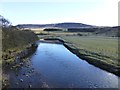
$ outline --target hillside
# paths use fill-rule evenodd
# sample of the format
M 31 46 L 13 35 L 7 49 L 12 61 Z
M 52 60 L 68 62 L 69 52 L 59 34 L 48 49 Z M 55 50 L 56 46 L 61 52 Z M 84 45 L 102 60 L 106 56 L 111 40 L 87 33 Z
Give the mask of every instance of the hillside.
M 118 26 L 114 27 L 106 27 L 97 29 L 94 33 L 94 34 L 101 35 L 109 36 L 116 37 L 120 37 L 120 31 L 119 33 L 120 27 Z
M 90 25 L 89 25 L 81 23 L 59 23 L 54 25 L 55 27 L 64 28 L 90 28 L 94 26 Z
M 68 22 L 70 23 L 62 23 L 48 24 L 18 24 L 17 27 L 22 28 L 38 28 L 51 27 L 65 28 L 84 28 L 82 27 L 87 28 L 89 27 L 89 28 L 94 26 L 80 23 L 72 23 Z
M 96 28 L 98 27 L 94 28 L 69 28 L 68 31 L 71 32 L 90 32 L 94 35 L 102 35 L 106 36 L 119 37 L 120 35 L 120 31 L 119 33 L 120 27 L 118 26 L 114 27 L 102 27 Z

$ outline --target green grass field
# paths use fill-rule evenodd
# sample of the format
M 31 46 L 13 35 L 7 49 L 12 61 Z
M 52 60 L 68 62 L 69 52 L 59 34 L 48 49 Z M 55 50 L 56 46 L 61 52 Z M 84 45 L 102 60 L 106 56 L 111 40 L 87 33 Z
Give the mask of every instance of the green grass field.
M 116 65 L 120 64 L 118 62 L 118 38 L 109 37 L 95 36 L 62 36 L 63 39 L 73 44 L 75 45 L 73 46 L 76 46 L 80 51 L 82 53 L 90 55 L 90 57 L 95 58 L 101 58 L 99 59 L 103 60 L 108 63 Z

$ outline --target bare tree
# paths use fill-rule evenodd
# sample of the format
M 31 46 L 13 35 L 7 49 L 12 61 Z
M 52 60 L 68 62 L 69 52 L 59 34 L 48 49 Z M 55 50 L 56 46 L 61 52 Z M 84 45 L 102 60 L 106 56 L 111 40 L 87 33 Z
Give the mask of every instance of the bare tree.
M 3 17 L 4 16 L 0 15 L 0 27 L 4 28 L 5 27 L 10 27 L 11 26 L 11 22 Z

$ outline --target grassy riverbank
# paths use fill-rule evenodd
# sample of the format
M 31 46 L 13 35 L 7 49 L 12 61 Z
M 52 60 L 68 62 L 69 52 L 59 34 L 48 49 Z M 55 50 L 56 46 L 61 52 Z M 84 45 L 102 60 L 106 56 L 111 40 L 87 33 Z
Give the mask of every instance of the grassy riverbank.
M 85 53 L 94 52 L 100 55 L 101 56 L 105 56 L 110 58 L 111 60 L 110 64 L 111 63 L 119 64 L 118 63 L 118 59 L 117 61 L 118 57 L 118 38 L 106 37 L 88 36 L 84 37 L 83 35 L 83 37 L 77 36 L 63 36 L 62 38 L 69 42 L 73 43 L 76 47 L 79 47 L 77 48 L 82 50 L 89 51 Z
M 16 54 L 20 52 L 26 48 L 26 47 L 30 47 L 30 45 L 36 41 L 37 40 L 38 40 L 37 36 L 31 31 L 27 30 L 25 31 L 21 31 L 17 29 L 13 28 L 15 29 L 11 28 L 3 28 L 2 33 L 2 46 L 3 58 L 4 56 L 3 62 L 10 61 L 14 60 Z
M 81 58 L 96 66 L 106 70 L 113 73 L 117 75 L 119 75 L 118 71 L 120 70 L 120 62 L 118 58 L 118 40 L 117 38 L 109 37 L 105 37 L 89 36 L 85 36 L 87 37 L 81 36 L 83 37 L 77 36 L 62 36 L 62 38 L 66 41 L 67 41 L 66 45 L 69 47 L 67 48 L 72 50 L 71 51 Z

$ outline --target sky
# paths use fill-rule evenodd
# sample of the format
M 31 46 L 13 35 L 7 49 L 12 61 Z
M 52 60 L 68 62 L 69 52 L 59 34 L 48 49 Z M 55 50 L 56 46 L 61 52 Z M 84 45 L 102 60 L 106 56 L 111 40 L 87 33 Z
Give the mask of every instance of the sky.
M 13 25 L 22 24 L 48 24 L 55 23 L 70 22 L 74 22 L 87 24 L 91 25 L 102 26 L 117 26 L 118 24 L 118 1 L 120 0 L 57 0 L 59 1 L 51 0 L 39 0 L 41 1 L 35 0 L 19 0 L 21 1 L 10 0 L 8 1 L 6 0 L 0 2 L 0 15 L 4 16 L 6 18 L 10 21 L 11 21 Z

